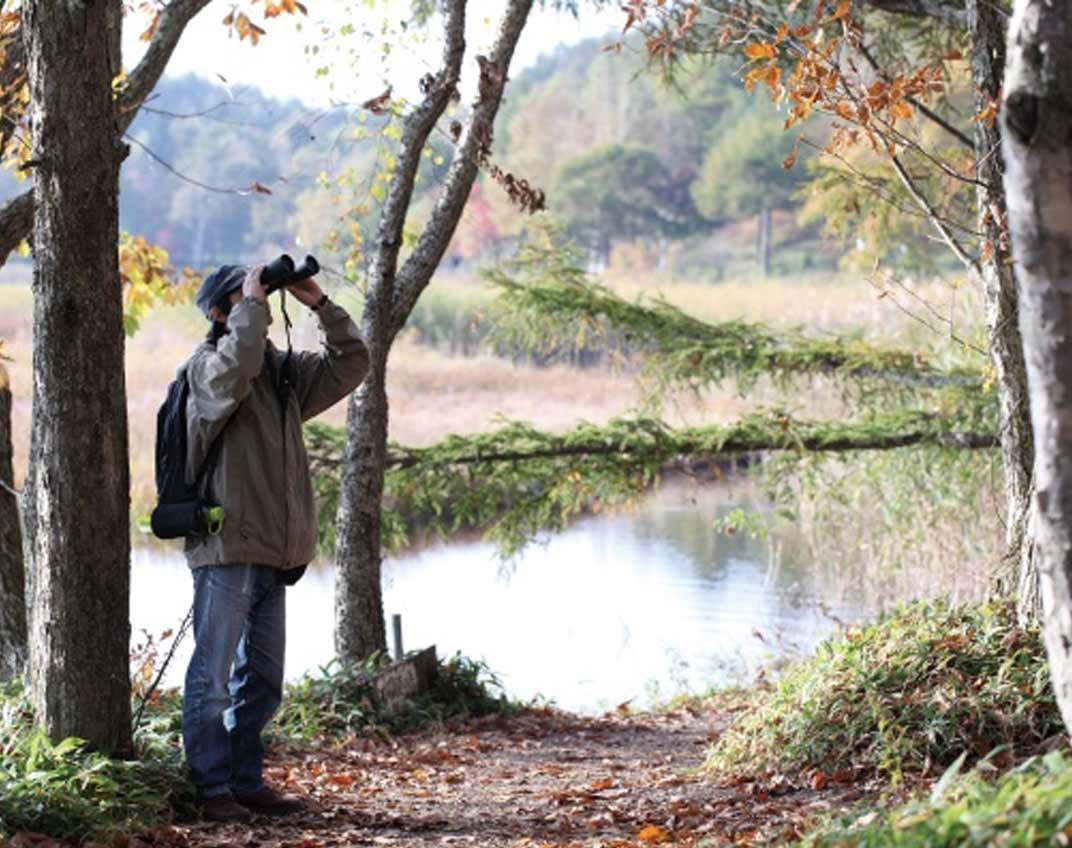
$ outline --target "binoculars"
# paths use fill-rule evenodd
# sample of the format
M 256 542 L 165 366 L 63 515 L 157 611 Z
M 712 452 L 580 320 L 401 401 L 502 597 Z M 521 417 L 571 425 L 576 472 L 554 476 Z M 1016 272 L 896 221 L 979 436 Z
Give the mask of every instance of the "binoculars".
M 294 261 L 289 255 L 283 254 L 268 264 L 264 269 L 261 276 L 261 282 L 268 294 L 292 284 L 314 276 L 319 272 L 320 267 L 316 259 L 308 254 L 300 266 L 296 266 Z

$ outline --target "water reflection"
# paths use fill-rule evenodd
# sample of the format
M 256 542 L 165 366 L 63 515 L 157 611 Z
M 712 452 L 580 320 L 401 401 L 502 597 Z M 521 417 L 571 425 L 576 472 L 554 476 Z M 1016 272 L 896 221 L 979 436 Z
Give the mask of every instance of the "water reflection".
M 503 565 L 492 545 L 477 542 L 436 546 L 391 560 L 384 566 L 386 614 L 402 613 L 406 648 L 436 644 L 442 656 L 460 650 L 496 669 L 509 693 L 525 698 L 542 696 L 574 710 L 599 710 L 630 700 L 644 705 L 653 697 L 735 681 L 782 654 L 806 651 L 832 630 L 835 619 L 858 619 L 858 609 L 826 603 L 838 594 L 808 567 L 801 545 L 788 534 L 767 540 L 717 533 L 713 523 L 748 496 L 747 489 L 724 484 L 716 486 L 672 486 L 653 496 L 632 513 L 592 517 Z M 314 568 L 288 595 L 288 675 L 293 677 L 324 663 L 332 656 L 333 567 Z M 133 625 L 156 633 L 178 624 L 189 604 L 192 582 L 180 556 L 142 550 L 135 555 Z M 168 677 L 178 684 L 190 649 L 186 644 Z

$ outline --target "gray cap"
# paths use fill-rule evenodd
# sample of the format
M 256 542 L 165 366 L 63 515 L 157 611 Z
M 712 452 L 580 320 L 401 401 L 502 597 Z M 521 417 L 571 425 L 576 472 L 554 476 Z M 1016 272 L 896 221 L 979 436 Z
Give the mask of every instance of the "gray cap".
M 227 296 L 232 292 L 241 288 L 248 272 L 247 266 L 241 265 L 224 265 L 204 279 L 196 297 L 196 303 L 208 320 L 213 320 L 210 311 L 213 306 L 222 307 Z

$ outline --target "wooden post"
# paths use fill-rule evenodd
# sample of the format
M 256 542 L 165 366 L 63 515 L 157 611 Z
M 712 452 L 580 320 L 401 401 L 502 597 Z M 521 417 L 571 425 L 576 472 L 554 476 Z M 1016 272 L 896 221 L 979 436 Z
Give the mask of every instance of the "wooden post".
M 401 662 L 403 658 L 404 654 L 402 639 L 402 623 L 400 614 L 393 614 L 392 619 L 394 642 L 394 662 Z

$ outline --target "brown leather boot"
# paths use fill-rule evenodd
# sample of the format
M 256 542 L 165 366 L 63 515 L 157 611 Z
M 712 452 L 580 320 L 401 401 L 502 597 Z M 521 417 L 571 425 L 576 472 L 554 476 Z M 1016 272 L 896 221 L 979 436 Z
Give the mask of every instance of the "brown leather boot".
M 228 793 L 202 799 L 201 804 L 202 817 L 207 821 L 218 822 L 247 822 L 251 820 L 252 816 L 251 812 L 237 802 L 232 794 Z
M 235 792 L 234 797 L 237 802 L 252 813 L 271 815 L 286 815 L 301 812 L 306 809 L 306 804 L 296 796 L 283 794 L 266 785 L 252 793 Z

